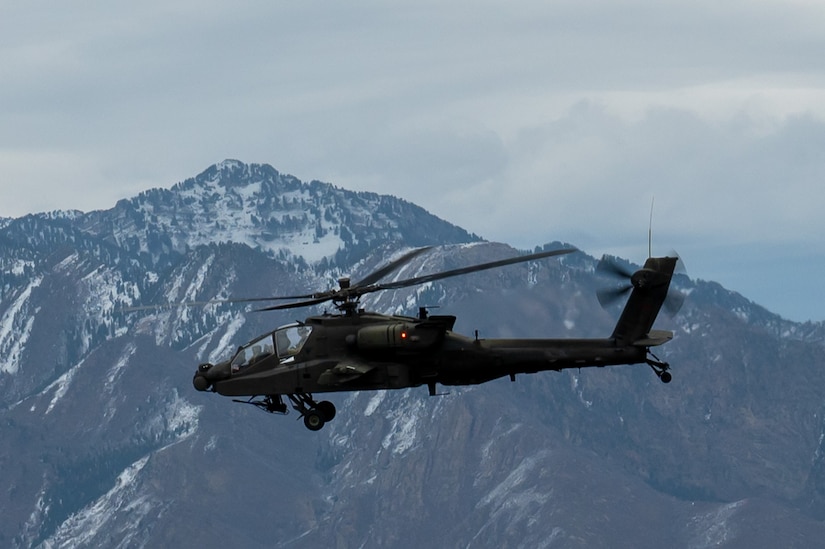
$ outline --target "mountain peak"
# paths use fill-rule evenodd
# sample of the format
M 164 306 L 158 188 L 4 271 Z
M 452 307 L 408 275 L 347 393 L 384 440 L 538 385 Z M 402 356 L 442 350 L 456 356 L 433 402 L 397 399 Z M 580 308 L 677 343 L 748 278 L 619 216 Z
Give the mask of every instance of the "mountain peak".
M 214 165 L 217 169 L 222 170 L 243 169 L 248 166 L 244 163 L 235 159 L 226 159 L 220 162 L 219 162 Z
M 276 169 L 267 164 L 247 164 L 235 159 L 226 159 L 209 167 L 194 178 L 188 180 L 183 183 L 196 184 L 204 184 L 213 183 L 223 187 L 242 187 L 263 180 L 276 180 L 282 176 Z M 291 176 L 285 176 L 290 179 L 296 179 Z
M 228 159 L 211 166 L 197 176 L 176 184 L 170 189 L 153 189 L 131 199 L 120 201 L 113 212 L 99 212 L 95 221 L 110 219 L 104 225 L 116 242 L 132 239 L 138 242 L 141 252 L 157 253 L 159 242 L 164 241 L 167 249 L 182 252 L 188 247 L 214 243 L 236 243 L 263 250 L 271 256 L 292 255 L 311 263 L 324 261 L 342 263 L 368 249 L 392 242 L 412 246 L 476 241 L 480 238 L 430 214 L 418 206 L 392 196 L 349 191 L 316 181 L 305 183 L 291 175 L 281 173 L 268 164 L 246 164 L 237 160 Z M 102 224 L 97 222 L 94 230 L 101 230 Z

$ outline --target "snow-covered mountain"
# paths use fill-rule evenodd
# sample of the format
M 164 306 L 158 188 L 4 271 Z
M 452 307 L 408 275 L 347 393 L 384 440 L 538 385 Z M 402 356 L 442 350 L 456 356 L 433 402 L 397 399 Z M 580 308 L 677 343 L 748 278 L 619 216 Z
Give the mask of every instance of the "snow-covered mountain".
M 413 246 L 436 245 L 392 276 L 411 276 L 500 258 L 517 253 L 506 245 L 487 243 L 401 199 L 369 193 L 354 193 L 320 182 L 305 183 L 267 166 L 225 161 L 169 189 L 151 189 L 106 211 L 38 214 L 0 221 L 0 460 L 0 545 L 11 547 L 155 547 L 159 546 L 336 547 L 594 547 L 812 547 L 825 535 L 825 325 L 790 323 L 712 282 L 679 280 L 691 296 L 676 318 L 661 317 L 660 327 L 676 331 L 676 339 L 660 350 L 673 365 L 674 382 L 663 386 L 645 366 L 536 374 L 429 397 L 426 390 L 333 395 L 340 415 L 322 431 L 312 434 L 297 422 L 191 389 L 191 376 L 198 362 L 216 360 L 256 334 L 314 311 L 260 314 L 230 305 L 131 311 L 129 307 L 239 297 L 293 294 L 328 289 L 341 274 L 358 278 Z M 458 315 L 457 331 L 491 336 L 602 336 L 610 331 L 616 312 L 598 308 L 595 260 L 583 253 L 370 296 L 363 304 L 379 311 L 413 313 L 419 305 L 441 305 L 440 313 Z

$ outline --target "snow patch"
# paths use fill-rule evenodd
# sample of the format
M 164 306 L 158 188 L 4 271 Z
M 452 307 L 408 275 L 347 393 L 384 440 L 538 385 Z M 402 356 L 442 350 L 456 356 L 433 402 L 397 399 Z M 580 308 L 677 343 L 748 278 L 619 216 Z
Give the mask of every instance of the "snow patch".
M 175 435 L 179 441 L 192 435 L 197 429 L 199 421 L 199 415 L 203 407 L 199 405 L 193 405 L 180 396 L 175 389 L 173 399 L 167 407 L 166 414 L 167 429 Z
M 175 279 L 171 287 L 166 294 L 166 299 L 171 303 L 195 301 L 197 297 L 197 291 L 203 287 L 206 276 L 215 259 L 215 255 L 213 253 L 200 264 L 191 282 L 183 289 L 185 281 L 185 276 L 180 276 Z
M 110 391 L 112 390 L 115 382 L 120 376 L 128 363 L 130 358 L 136 353 L 136 345 L 132 342 L 127 345 L 122 355 L 109 371 L 106 379 L 105 388 Z
M 820 435 L 818 441 L 817 447 L 814 453 L 812 463 L 816 463 L 821 458 L 822 454 L 823 446 L 823 442 L 825 442 L 825 429 Z
M 75 375 L 79 369 L 84 364 L 85 359 L 71 368 L 57 379 L 46 387 L 40 394 L 45 395 L 54 389 L 54 393 L 45 414 L 49 414 L 54 408 L 57 403 L 64 397 L 68 390 Z M 31 410 L 32 411 L 36 410 L 35 409 L 34 405 Z
M 532 482 L 532 473 L 541 465 L 550 454 L 550 451 L 541 451 L 534 455 L 526 457 L 508 476 L 477 503 L 476 508 L 479 512 L 482 508 L 489 507 L 489 519 L 473 537 L 473 542 L 483 536 L 485 530 L 494 525 L 503 521 L 512 524 L 520 522 L 525 523 L 528 527 L 535 518 L 537 509 L 544 506 L 551 498 L 553 494 L 552 487 L 549 492 L 539 492 L 538 485 Z
M 396 407 L 391 411 L 387 419 L 392 422 L 382 442 L 382 448 L 390 451 L 394 454 L 399 455 L 404 453 L 415 446 L 420 419 L 426 407 L 430 412 L 430 416 L 434 415 L 435 411 L 429 410 L 420 399 L 416 400 L 405 398 L 405 402 L 402 406 Z M 410 391 L 406 391 L 405 397 L 410 396 Z
M 729 504 L 723 505 L 711 512 L 693 518 L 689 524 L 696 533 L 695 538 L 687 545 L 691 549 L 708 549 L 714 547 L 720 547 L 725 545 L 736 537 L 736 532 L 730 520 L 747 500 L 741 500 Z
M 171 440 L 167 447 L 178 443 L 194 434 L 198 430 L 199 416 L 203 406 L 191 404 L 179 395 L 176 389 L 172 389 L 172 395 L 163 404 L 158 414 L 152 417 L 144 424 L 141 434 L 158 439 Z
M 31 334 L 35 318 L 40 309 L 38 308 L 33 312 L 29 311 L 27 305 L 33 290 L 41 284 L 42 276 L 31 281 L 27 287 L 14 301 L 0 318 L 0 372 L 15 374 L 19 369 L 20 361 L 27 342 Z
M 46 502 L 46 496 L 49 485 L 46 474 L 44 472 L 41 488 L 39 492 L 33 509 L 29 517 L 23 527 L 23 536 L 30 545 L 32 545 L 42 523 L 44 517 L 48 514 L 50 507 Z
M 121 523 L 125 524 L 117 534 L 128 534 L 124 538 L 124 546 L 136 546 L 134 536 L 140 535 L 142 519 L 156 508 L 156 503 L 147 496 L 139 493 L 138 476 L 148 462 L 149 456 L 145 456 L 126 468 L 118 477 L 114 487 L 96 501 L 80 511 L 72 515 L 58 527 L 55 533 L 43 543 L 43 547 L 50 549 L 84 546 L 99 546 L 103 539 L 95 540 L 100 534 L 117 537 L 109 528 L 110 524 Z M 119 515 L 128 515 L 129 521 L 115 521 Z
M 208 355 L 208 362 L 214 363 L 220 361 L 224 355 L 228 354 L 230 350 L 233 350 L 233 341 L 239 330 L 241 329 L 245 322 L 245 317 L 242 315 L 236 315 L 229 323 L 224 334 L 219 341 L 214 351 Z
M 203 450 L 205 454 L 214 451 L 217 447 L 218 443 L 218 439 L 216 435 L 212 435 L 206 445 L 205 444 Z
M 387 450 L 393 445 L 392 454 L 402 454 L 414 445 L 417 433 L 417 429 L 418 419 L 417 414 L 410 414 L 395 418 L 389 434 L 382 440 L 382 447 Z
M 750 319 L 750 315 L 749 311 L 741 307 L 737 307 L 732 310 L 735 316 L 744 322 L 748 323 Z
M 33 261 L 19 260 L 15 260 L 10 267 L 10 272 L 14 275 L 18 276 L 22 276 L 25 272 L 27 267 L 32 269 L 35 267 L 35 263 Z
M 492 447 L 502 441 L 507 441 L 510 435 L 522 427 L 522 423 L 516 423 L 509 426 L 506 431 L 502 432 L 501 418 L 498 418 L 491 437 L 481 448 L 481 468 L 489 467 L 489 463 L 494 456 Z M 476 485 L 480 479 L 478 477 L 473 485 Z
M 576 394 L 579 400 L 587 409 L 591 408 L 593 404 L 593 400 L 587 400 L 584 396 L 584 388 L 580 385 L 579 381 L 579 377 L 576 373 L 571 376 L 571 388 Z
M 546 502 L 548 495 L 537 496 L 533 498 L 520 495 L 519 488 L 528 478 L 528 476 L 550 452 L 541 452 L 534 456 L 528 456 L 500 483 L 487 494 L 476 506 L 476 508 L 486 507 L 491 505 L 499 509 L 510 500 L 511 504 L 520 501 L 523 503 L 529 499 L 533 499 L 542 503 Z M 525 494 L 535 493 L 532 486 L 521 492 Z
M 365 408 L 364 415 L 368 417 L 372 415 L 376 411 L 378 407 L 383 401 L 386 395 L 386 391 L 380 391 L 373 395 Z
M 68 268 L 72 267 L 78 263 L 79 257 L 79 253 L 73 253 L 68 256 L 55 266 L 55 270 L 68 270 Z
M 167 230 L 180 248 L 185 244 L 194 246 L 224 242 L 240 243 L 273 255 L 283 252 L 301 256 L 309 262 L 316 262 L 326 257 L 331 257 L 345 244 L 338 231 L 340 221 L 325 215 L 329 204 L 323 200 L 335 200 L 316 196 L 306 185 L 291 191 L 279 193 L 274 208 L 264 184 L 277 183 L 269 180 L 252 181 L 241 185 L 220 185 L 222 171 L 237 169 L 241 166 L 226 167 L 219 166 L 214 178 L 191 187 L 181 186 L 175 188 L 185 212 L 187 203 L 197 203 L 206 215 L 185 218 L 178 211 L 176 216 L 165 215 L 163 211 L 154 211 L 153 204 L 143 203 L 138 206 L 147 215 L 152 215 L 161 230 Z M 364 217 L 370 216 L 367 207 L 362 207 Z M 248 171 L 245 177 L 249 178 L 249 166 L 243 166 Z M 270 227 L 272 222 L 283 226 Z

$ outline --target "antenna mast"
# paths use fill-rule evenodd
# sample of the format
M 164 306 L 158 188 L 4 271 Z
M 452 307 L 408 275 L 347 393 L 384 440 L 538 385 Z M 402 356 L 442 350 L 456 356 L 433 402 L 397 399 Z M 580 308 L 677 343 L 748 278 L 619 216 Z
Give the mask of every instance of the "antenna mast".
M 655 200 L 655 195 L 651 200 L 650 216 L 649 221 L 648 242 L 649 246 L 649 252 L 648 257 L 652 257 L 652 224 L 654 204 Z

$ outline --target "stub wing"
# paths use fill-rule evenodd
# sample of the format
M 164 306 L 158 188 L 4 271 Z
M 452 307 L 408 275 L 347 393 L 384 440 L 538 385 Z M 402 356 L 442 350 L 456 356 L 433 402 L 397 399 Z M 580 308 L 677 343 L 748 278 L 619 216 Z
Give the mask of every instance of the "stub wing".
M 318 384 L 326 386 L 335 386 L 345 384 L 360 378 L 374 370 L 376 366 L 355 361 L 349 360 L 345 360 L 322 372 L 318 379 Z

